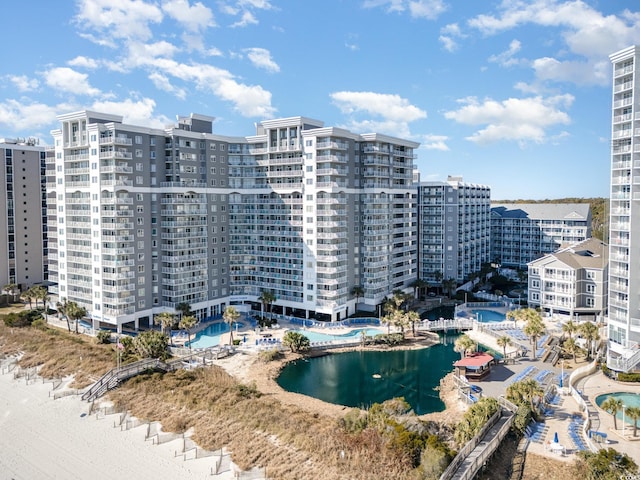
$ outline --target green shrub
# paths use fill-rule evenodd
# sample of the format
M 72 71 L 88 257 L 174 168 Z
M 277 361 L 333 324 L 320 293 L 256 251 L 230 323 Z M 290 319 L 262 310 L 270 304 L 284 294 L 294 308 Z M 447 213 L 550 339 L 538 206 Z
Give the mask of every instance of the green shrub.
M 261 361 L 265 362 L 270 362 L 278 359 L 282 357 L 282 356 L 281 352 L 276 348 L 272 348 L 274 349 L 264 350 L 259 352 L 258 357 Z
M 527 404 L 522 404 L 518 406 L 518 409 L 514 421 L 512 425 L 512 430 L 516 432 L 520 436 L 524 435 L 526 428 L 530 422 L 532 417 L 532 412 L 530 406 Z
M 96 333 L 96 337 L 97 343 L 102 344 L 109 344 L 111 341 L 111 332 L 110 332 L 106 330 L 100 330 Z
M 47 330 L 48 328 L 48 326 L 44 319 L 40 318 L 35 320 L 34 320 L 31 326 L 40 330 Z
M 263 394 L 259 391 L 254 383 L 249 384 L 251 385 L 239 384 L 236 385 L 236 391 L 238 396 L 242 398 L 258 398 Z
M 621 372 L 617 374 L 617 379 L 622 382 L 640 382 L 640 373 L 625 373 Z
M 310 347 L 310 343 L 309 338 L 299 332 L 289 331 L 285 333 L 282 342 L 282 344 L 289 347 L 293 353 L 309 351 Z
M 31 325 L 35 320 L 44 319 L 38 310 L 26 310 L 19 312 L 13 312 L 3 316 L 3 320 L 6 326 L 13 327 L 26 327 Z

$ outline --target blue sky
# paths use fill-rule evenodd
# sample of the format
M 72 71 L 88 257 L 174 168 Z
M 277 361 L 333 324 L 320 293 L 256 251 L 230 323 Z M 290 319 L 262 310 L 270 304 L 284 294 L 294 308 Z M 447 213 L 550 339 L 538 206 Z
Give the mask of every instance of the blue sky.
M 19 2 L 3 2 L 2 61 L 0 68 L 0 137 L 35 137 L 49 145 L 56 115 L 88 108 L 123 115 L 127 123 L 162 127 L 175 122 L 176 115 L 199 113 L 216 117 L 214 132 L 225 135 L 252 136 L 256 120 L 303 115 L 360 133 L 379 132 L 421 142 L 417 160 L 422 180 L 445 180 L 448 175 L 460 175 L 468 182 L 491 185 L 493 200 L 609 196 L 611 69 L 608 54 L 640 41 L 640 4 L 631 0 L 569 1 L 539 0 L 470 1 L 466 0 L 219 0 L 84 0 L 70 1 L 26 0 Z

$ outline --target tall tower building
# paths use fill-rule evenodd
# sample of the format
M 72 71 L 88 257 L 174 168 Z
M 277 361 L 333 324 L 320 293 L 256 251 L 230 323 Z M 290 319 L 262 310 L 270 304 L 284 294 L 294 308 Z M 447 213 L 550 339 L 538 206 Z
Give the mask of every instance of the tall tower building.
M 639 128 L 640 100 L 639 94 L 640 50 L 638 46 L 633 46 L 612 54 L 610 58 L 613 66 L 612 131 L 611 166 L 609 264 L 608 352 L 607 363 L 610 368 L 619 371 L 631 371 L 640 363 L 640 294 L 640 236 L 636 234 L 640 229 L 640 146 Z
M 302 116 L 258 122 L 254 136 L 234 137 L 212 134 L 213 118 L 202 115 L 178 118 L 178 123 L 162 130 L 123 124 L 120 116 L 84 111 L 60 116 L 61 128 L 53 132 L 56 156 L 49 166 L 48 201 L 52 215 L 55 260 L 51 262 L 59 296 L 85 306 L 93 320 L 116 324 L 150 322 L 156 313 L 175 310 L 179 303 L 188 303 L 199 318 L 222 313 L 226 305 L 259 305 L 259 298 L 265 290 L 276 296 L 276 307 L 284 313 L 327 320 L 344 319 L 359 307 L 373 310 L 394 290 L 407 288 L 417 275 L 416 190 L 412 178 L 415 142 L 377 134 L 358 135 Z M 353 296 L 354 286 L 362 288 L 362 295 Z
M 480 271 L 483 264 L 490 261 L 490 186 L 463 182 L 461 177 L 450 176 L 446 182 L 421 182 L 419 186 L 418 200 L 419 210 L 419 275 L 422 280 L 435 284 L 440 284 L 442 280 L 453 279 L 460 284 L 472 274 Z
M 48 249 L 47 238 L 46 185 L 45 167 L 46 161 L 46 149 L 30 141 L 2 139 L 0 143 L 0 155 L 3 165 L 0 175 L 0 247 L 0 288 L 12 284 L 24 291 L 35 284 L 42 284 L 48 280 L 47 261 Z

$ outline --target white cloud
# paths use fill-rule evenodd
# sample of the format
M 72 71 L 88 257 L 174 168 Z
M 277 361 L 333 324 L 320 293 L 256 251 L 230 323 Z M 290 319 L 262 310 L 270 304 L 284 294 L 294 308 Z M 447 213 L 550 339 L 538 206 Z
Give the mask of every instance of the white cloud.
M 47 85 L 56 90 L 73 94 L 96 96 L 100 94 L 100 90 L 91 86 L 87 80 L 88 75 L 76 71 L 67 67 L 54 67 L 43 73 L 44 80 Z
M 559 28 L 566 46 L 564 55 L 570 54 L 586 58 L 582 62 L 544 58 L 539 60 L 537 72 L 544 78 L 551 80 L 574 81 L 580 84 L 604 84 L 606 76 L 600 64 L 607 61 L 610 53 L 632 44 L 640 43 L 640 15 L 626 11 L 619 16 L 613 15 L 606 16 L 581 0 L 563 1 L 547 0 L 524 1 L 520 0 L 504 0 L 497 15 L 480 15 L 468 21 L 468 25 L 486 35 L 491 35 L 528 24 Z M 579 76 L 570 78 L 568 71 L 578 72 Z
M 466 37 L 461 31 L 459 26 L 456 22 L 452 24 L 449 24 L 441 28 L 440 32 L 439 41 L 443 44 L 443 48 L 450 52 L 457 50 L 458 46 L 457 39 L 461 39 Z
M 447 8 L 443 1 L 439 0 L 417 0 L 408 2 L 408 7 L 412 17 L 415 18 L 424 18 L 432 20 L 437 19 Z
M 69 111 L 69 107 L 62 105 L 56 105 L 52 106 L 41 103 L 36 103 L 26 100 L 20 101 L 13 99 L 8 99 L 0 103 L 0 126 L 9 131 L 14 132 L 22 132 L 29 131 L 46 126 L 50 126 L 54 124 L 56 120 L 56 116 L 61 111 Z
M 426 118 L 428 113 L 411 104 L 410 105 L 409 101 L 395 94 L 383 94 L 372 92 L 356 92 L 343 91 L 332 93 L 330 96 L 334 103 L 343 113 L 349 114 L 360 112 L 376 115 L 392 120 L 409 122 Z
M 162 11 L 155 2 L 147 2 L 143 0 L 78 0 L 78 6 L 79 12 L 75 20 L 80 29 L 94 29 L 98 33 L 102 33 L 106 40 L 93 34 L 86 37 L 107 44 L 111 43 L 110 38 L 147 40 L 152 37 L 150 24 L 162 22 Z
M 480 125 L 485 126 L 466 139 L 481 144 L 487 144 L 502 141 L 516 141 L 523 145 L 529 142 L 541 143 L 548 140 L 547 130 L 557 125 L 570 123 L 570 117 L 563 109 L 569 108 L 575 99 L 571 94 L 548 97 L 510 98 L 501 102 L 491 99 L 487 99 L 481 102 L 472 97 L 458 101 L 463 105 L 459 110 L 446 112 L 444 117 L 460 123 L 473 126 Z
M 348 128 L 357 132 L 379 132 L 408 138 L 412 137 L 408 123 L 428 117 L 426 112 L 411 104 L 405 99 L 398 95 L 369 92 L 355 92 L 344 91 L 332 93 L 330 96 L 334 104 L 345 114 L 349 116 Z M 381 118 L 380 120 L 368 118 L 362 119 L 357 117 L 372 116 Z
M 101 112 L 122 115 L 124 123 L 135 125 L 144 125 L 153 128 L 163 128 L 167 125 L 172 123 L 172 120 L 162 115 L 155 115 L 154 110 L 156 105 L 154 99 L 144 98 L 138 100 L 128 99 L 119 102 L 113 101 L 102 101 L 94 102 L 89 109 Z
M 449 148 L 446 142 L 449 138 L 448 136 L 440 135 L 426 134 L 421 137 L 420 141 L 421 147 L 428 150 L 449 151 Z
M 388 13 L 401 13 L 408 11 L 411 17 L 416 18 L 424 18 L 432 20 L 438 18 L 440 14 L 447 10 L 447 5 L 441 0 L 365 0 L 363 4 L 363 8 L 374 8 L 383 7 Z
M 19 91 L 24 92 L 32 91 L 38 88 L 40 82 L 36 79 L 30 78 L 25 75 L 8 75 L 6 78 L 16 86 Z
M 164 75 L 171 76 L 180 80 L 194 83 L 198 89 L 210 92 L 222 100 L 231 102 L 237 112 L 246 117 L 253 117 L 270 118 L 276 110 L 271 106 L 271 93 L 258 85 L 246 85 L 238 82 L 233 74 L 226 70 L 210 65 L 195 63 L 191 64 L 179 63 L 172 59 L 160 58 L 148 58 L 145 67 L 153 67 L 154 71 L 161 71 Z
M 248 48 L 243 50 L 247 55 L 252 64 L 258 68 L 260 68 L 270 72 L 279 72 L 280 68 L 278 64 L 271 59 L 271 54 L 268 49 L 260 48 Z
M 581 85 L 600 85 L 605 86 L 609 84 L 610 64 L 608 61 L 595 62 L 573 61 L 561 61 L 548 57 L 536 59 L 533 63 L 533 67 L 537 78 L 544 81 L 549 80 L 561 82 L 572 82 Z
M 192 7 L 187 0 L 167 0 L 162 5 L 162 10 L 181 24 L 188 30 L 194 32 L 198 32 L 204 30 L 208 27 L 215 26 L 214 16 L 211 10 L 200 2 L 196 2 Z
M 240 19 L 232 24 L 231 26 L 232 28 L 241 27 L 245 27 L 249 25 L 256 24 L 258 24 L 258 20 L 256 18 L 252 13 L 248 11 L 244 11 Z
M 83 56 L 77 56 L 67 62 L 68 66 L 77 67 L 89 69 L 95 69 L 99 66 L 99 62 L 91 58 Z
M 149 76 L 149 78 L 154 84 L 158 89 L 174 95 L 178 98 L 184 100 L 186 97 L 186 92 L 183 88 L 179 88 L 171 84 L 171 83 L 167 77 L 158 72 L 152 72 Z
M 515 39 L 510 42 L 509 47 L 507 50 L 496 55 L 489 56 L 489 61 L 493 63 L 497 63 L 501 66 L 508 67 L 522 63 L 517 59 L 513 56 L 520 51 L 521 47 L 521 42 Z

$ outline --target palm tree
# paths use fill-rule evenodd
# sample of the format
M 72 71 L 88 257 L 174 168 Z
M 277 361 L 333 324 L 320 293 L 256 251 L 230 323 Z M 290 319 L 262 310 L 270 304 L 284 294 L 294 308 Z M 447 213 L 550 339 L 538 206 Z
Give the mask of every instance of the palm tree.
M 13 283 L 8 283 L 10 284 L 7 284 L 2 287 L 2 291 L 6 294 L 12 297 L 11 302 L 12 303 L 16 302 L 15 301 L 15 293 L 17 289 L 17 285 Z
M 510 337 L 506 335 L 503 335 L 496 340 L 497 345 L 502 347 L 503 349 L 503 358 L 506 358 L 506 350 L 507 346 L 511 346 L 513 343 Z
M 442 283 L 443 288 L 449 298 L 451 298 L 452 294 L 455 293 L 455 289 L 457 286 L 457 281 L 453 278 L 449 278 L 445 280 Z
M 67 324 L 69 333 L 71 330 L 68 314 L 67 316 L 67 311 L 68 303 L 66 299 L 62 297 L 61 301 L 56 302 L 56 308 L 58 312 L 58 316 L 62 315 L 63 316 L 65 317 Z
M 32 309 L 32 302 L 35 297 L 35 293 L 32 287 L 22 293 L 21 298 L 28 301 L 29 305 L 29 308 Z
M 236 309 L 235 307 L 231 306 L 227 306 L 223 313 L 223 318 L 225 322 L 229 325 L 230 331 L 230 336 L 229 345 L 233 345 L 233 323 L 240 317 L 240 313 Z
M 573 334 L 577 332 L 578 330 L 578 326 L 574 321 L 570 320 L 562 324 L 562 330 L 563 334 L 566 333 L 569 335 L 569 338 L 572 338 Z
M 439 285 L 442 289 L 442 282 L 444 278 L 444 276 L 442 272 L 440 271 L 435 271 L 433 274 L 433 276 L 437 285 Z
M 180 316 L 187 316 L 192 315 L 190 304 L 186 302 L 179 302 L 175 307 L 176 311 L 179 312 Z
M 464 358 L 469 351 L 474 351 L 476 347 L 475 341 L 465 334 L 463 334 L 455 340 L 454 347 L 454 351 L 455 351 L 461 354 L 461 358 Z
M 421 321 L 420 315 L 415 311 L 413 310 L 406 313 L 407 322 L 411 325 L 413 338 L 414 337 L 416 336 L 415 328 L 415 325 Z
M 544 334 L 546 330 L 539 313 L 532 309 L 524 309 L 536 314 L 528 313 L 529 317 L 526 324 L 523 329 L 523 332 L 531 339 L 532 347 L 532 356 L 535 361 L 536 356 L 537 344 L 537 339 Z
M 181 318 L 179 325 L 180 328 L 187 330 L 189 347 L 191 353 L 192 348 L 190 340 L 190 334 L 191 328 L 193 328 L 198 322 L 197 318 L 192 315 L 186 315 Z
M 626 409 L 626 416 L 627 416 L 633 420 L 634 424 L 634 431 L 633 436 L 636 437 L 638 425 L 637 427 L 637 421 L 639 417 L 640 419 L 640 407 L 630 407 Z
M 175 322 L 175 315 L 169 312 L 162 312 L 156 316 L 156 320 L 160 323 L 163 333 L 166 334 L 168 333 L 169 339 L 171 335 L 171 328 Z
M 574 338 L 570 338 L 566 340 L 565 341 L 562 347 L 564 351 L 572 355 L 574 362 L 576 362 L 576 355 L 577 353 L 580 349 L 577 343 Z
M 617 412 L 621 410 L 623 406 L 622 400 L 611 396 L 608 396 L 602 403 L 600 406 L 603 410 L 609 413 L 613 416 L 614 424 L 614 429 L 617 430 L 617 422 L 616 416 Z
M 66 308 L 66 315 L 68 320 L 75 321 L 75 334 L 79 333 L 78 324 L 80 319 L 87 315 L 87 311 L 86 308 L 82 307 L 75 302 L 72 301 L 67 303 Z
M 361 286 L 357 285 L 353 287 L 350 294 L 356 298 L 356 309 L 359 302 L 359 298 L 361 298 L 364 294 L 364 290 Z
M 413 282 L 412 282 L 411 286 L 414 290 L 414 298 L 419 298 L 420 296 L 421 290 L 428 286 L 428 283 L 423 280 L 419 278 L 418 278 Z
M 589 361 L 591 357 L 591 353 L 593 348 L 595 344 L 600 338 L 597 325 L 589 321 L 580 324 L 579 331 L 582 336 L 587 342 L 588 347 L 587 350 L 587 361 Z
M 42 286 L 34 286 L 36 287 L 32 287 L 33 293 L 34 298 L 36 302 L 36 308 L 38 308 L 38 300 L 42 300 L 43 304 L 43 308 L 45 305 L 45 299 L 48 295 L 48 292 L 46 288 Z
M 518 405 L 528 404 L 533 412 L 534 409 L 534 402 L 535 398 L 540 398 L 544 395 L 544 391 L 539 382 L 532 378 L 528 378 L 523 380 L 512 383 L 507 389 L 506 396 L 507 399 Z
M 261 303 L 263 310 L 262 315 L 264 319 L 264 312 L 265 308 L 269 313 L 269 317 L 272 321 L 271 309 L 271 305 L 278 299 L 271 291 L 267 290 L 263 290 L 260 295 L 258 299 Z

